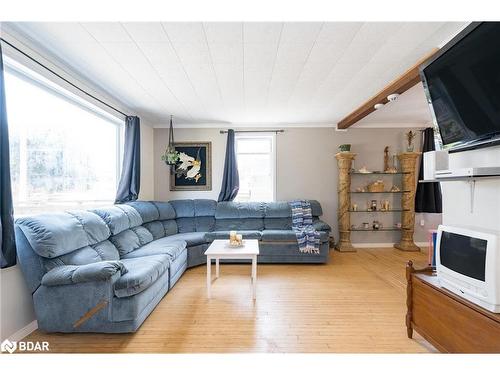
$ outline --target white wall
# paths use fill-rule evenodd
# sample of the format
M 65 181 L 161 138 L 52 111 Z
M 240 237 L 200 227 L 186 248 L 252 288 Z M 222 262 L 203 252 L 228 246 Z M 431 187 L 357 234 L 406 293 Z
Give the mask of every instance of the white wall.
M 492 230 L 500 231 L 500 179 L 494 179 L 490 180 L 480 180 L 476 182 L 474 198 L 474 209 L 471 213 L 471 196 L 469 183 L 460 181 L 446 182 L 441 183 L 443 194 L 443 224 L 461 226 L 470 226 Z M 500 146 L 449 154 L 449 165 L 450 169 L 456 168 L 471 167 L 500 166 Z
M 0 270 L 0 341 L 4 340 L 23 328 L 35 320 L 31 296 L 18 265 Z
M 353 152 L 358 152 L 355 164 L 356 168 L 366 165 L 369 170 L 383 170 L 383 148 L 389 144 L 391 154 L 404 151 L 404 133 L 410 129 L 350 129 L 346 132 L 338 132 L 331 128 L 286 128 L 284 133 L 276 136 L 277 148 L 276 188 L 278 200 L 288 200 L 297 198 L 316 199 L 322 204 L 324 214 L 323 219 L 331 225 L 337 239 L 337 177 L 338 171 L 335 156 L 339 144 L 351 143 Z M 220 189 L 224 164 L 226 135 L 220 133 L 220 129 L 184 128 L 175 129 L 175 140 L 179 142 L 184 141 L 212 141 L 212 190 L 204 192 L 191 191 L 173 192 L 169 191 L 169 169 L 160 159 L 168 142 L 168 129 L 157 127 L 154 131 L 154 195 L 156 200 L 166 200 L 188 198 L 202 198 L 217 199 Z M 371 235 L 364 233 L 353 233 L 353 243 L 393 243 L 397 241 L 399 233 L 380 232 Z M 427 229 L 440 223 L 440 215 L 426 219 L 425 226 L 416 228 L 416 241 L 423 242 L 427 241 Z M 392 223 L 391 214 L 384 214 L 387 226 Z M 363 176 L 356 176 L 359 185 L 364 184 Z M 385 179 L 389 185 L 396 176 L 389 176 Z M 356 220 L 360 222 L 365 221 L 359 216 Z M 417 139 L 416 150 L 421 146 Z M 394 221 L 400 221 L 399 216 L 395 216 Z M 373 220 L 368 214 L 366 218 Z M 356 187 L 355 181 L 352 187 Z

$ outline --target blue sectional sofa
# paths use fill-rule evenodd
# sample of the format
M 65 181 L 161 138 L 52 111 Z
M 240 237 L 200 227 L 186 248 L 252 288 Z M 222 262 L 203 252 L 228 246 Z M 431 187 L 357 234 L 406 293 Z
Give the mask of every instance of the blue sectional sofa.
M 16 239 L 20 266 L 33 297 L 39 329 L 50 332 L 131 332 L 137 329 L 163 297 L 175 284 L 187 268 L 206 263 L 204 252 L 214 239 L 229 238 L 229 230 L 237 230 L 244 238 L 260 240 L 259 263 L 325 263 L 328 259 L 330 227 L 318 218 L 323 214 L 318 201 L 311 201 L 313 224 L 321 234 L 320 254 L 304 254 L 299 252 L 294 233 L 291 229 L 291 210 L 288 202 L 256 203 L 216 202 L 212 200 L 196 199 L 165 202 L 138 201 L 89 211 L 66 211 L 16 219 Z

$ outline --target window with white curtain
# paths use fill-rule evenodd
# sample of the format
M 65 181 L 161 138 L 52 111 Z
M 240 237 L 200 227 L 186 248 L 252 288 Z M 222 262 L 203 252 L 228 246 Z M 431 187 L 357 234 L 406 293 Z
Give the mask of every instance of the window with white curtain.
M 42 212 L 70 209 L 86 209 L 114 202 L 121 166 L 123 121 L 110 115 L 36 73 L 10 59 L 5 62 L 5 83 L 10 149 L 11 179 L 13 193 L 14 211 L 15 216 L 29 215 Z
M 236 133 L 235 138 L 235 143 L 240 183 L 239 191 L 235 201 L 275 201 L 275 185 L 276 159 L 275 134 L 259 133 Z

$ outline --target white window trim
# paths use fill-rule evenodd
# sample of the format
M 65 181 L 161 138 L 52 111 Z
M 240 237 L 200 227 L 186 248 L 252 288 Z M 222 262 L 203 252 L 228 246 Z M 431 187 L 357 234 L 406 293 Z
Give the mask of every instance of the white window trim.
M 271 146 L 271 171 L 273 191 L 272 192 L 272 201 L 276 201 L 277 192 L 276 175 L 277 168 L 276 147 L 277 149 L 276 140 L 276 132 L 257 132 L 253 133 L 251 132 L 239 133 L 235 132 L 235 151 L 238 156 L 238 144 L 237 139 L 252 139 L 267 138 L 271 138 L 272 141 Z M 259 154 L 254 152 L 252 153 L 246 153 L 249 154 Z M 260 153 L 263 154 L 268 154 L 266 153 Z

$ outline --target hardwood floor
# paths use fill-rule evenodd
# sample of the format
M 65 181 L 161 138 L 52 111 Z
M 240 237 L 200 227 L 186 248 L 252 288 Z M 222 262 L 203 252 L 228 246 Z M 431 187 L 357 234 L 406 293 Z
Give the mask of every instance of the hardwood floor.
M 329 265 L 258 265 L 257 301 L 251 301 L 250 265 L 221 265 L 221 277 L 212 284 L 212 300 L 206 299 L 206 266 L 201 266 L 188 270 L 173 289 L 167 294 L 138 331 L 132 334 L 46 334 L 36 331 L 25 340 L 49 340 L 51 352 L 159 352 L 163 353 L 242 352 L 370 352 L 411 353 L 435 351 L 433 347 L 417 335 L 413 340 L 407 339 L 405 324 L 405 262 L 411 258 L 418 267 L 426 265 L 426 253 L 406 253 L 391 249 L 362 249 L 355 253 L 340 253 L 332 251 Z

